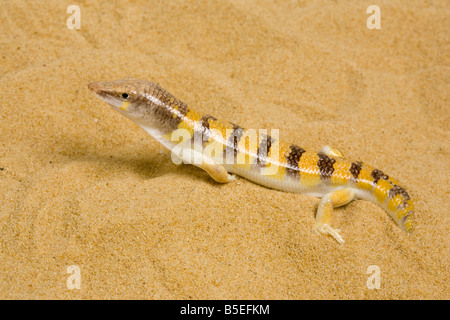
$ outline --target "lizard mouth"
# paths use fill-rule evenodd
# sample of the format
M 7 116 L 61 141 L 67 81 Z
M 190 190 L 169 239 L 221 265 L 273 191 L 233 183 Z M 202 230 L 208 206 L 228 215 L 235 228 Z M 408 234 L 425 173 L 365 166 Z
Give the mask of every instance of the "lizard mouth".
M 92 91 L 96 93 L 97 93 L 101 90 L 99 89 L 103 86 L 101 86 L 101 82 L 92 82 L 88 84 L 88 88 Z
M 88 88 L 92 91 L 100 98 L 104 101 L 106 102 L 113 107 L 118 108 L 122 107 L 122 101 L 109 92 L 104 82 L 92 82 L 88 84 Z M 121 109 L 125 111 L 127 109 Z

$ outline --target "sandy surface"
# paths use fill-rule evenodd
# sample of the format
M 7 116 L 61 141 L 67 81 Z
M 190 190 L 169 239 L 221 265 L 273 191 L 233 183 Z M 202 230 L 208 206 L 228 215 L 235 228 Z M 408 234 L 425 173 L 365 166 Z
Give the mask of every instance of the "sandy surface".
M 381 30 L 368 30 L 366 9 L 373 1 L 187 1 L 54 1 L 4 1 L 0 7 L 0 190 L 0 298 L 115 299 L 121 298 L 156 299 L 449 299 L 449 142 L 450 60 L 449 49 L 450 9 L 447 1 L 381 1 Z M 192 107 L 249 128 L 279 128 L 281 137 L 307 148 L 317 149 L 326 144 L 340 148 L 348 157 L 368 162 L 400 180 L 416 201 L 417 229 L 410 237 L 400 230 L 383 210 L 370 202 L 356 201 L 336 211 L 333 225 L 339 229 L 347 242 L 343 245 L 312 231 L 318 198 L 270 190 L 242 179 L 226 185 L 215 184 L 204 171 L 188 165 L 176 166 L 170 161 L 170 153 L 129 120 L 114 112 L 87 89 L 88 82 L 115 79 L 130 75 L 157 82 Z M 76 2 L 81 8 L 81 30 L 68 30 L 66 8 Z M 82 289 L 68 290 L 68 266 L 79 266 Z M 379 267 L 381 278 L 380 289 L 369 289 L 367 268 L 373 264 Z

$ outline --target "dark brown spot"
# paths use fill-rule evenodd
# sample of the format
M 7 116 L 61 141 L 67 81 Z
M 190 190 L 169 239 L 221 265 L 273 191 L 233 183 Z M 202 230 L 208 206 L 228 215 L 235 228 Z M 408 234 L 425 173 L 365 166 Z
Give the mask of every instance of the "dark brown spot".
M 414 219 L 414 211 L 409 211 L 406 213 L 407 214 L 403 216 L 400 221 L 402 225 L 406 225 L 405 224 L 408 219 L 408 218 L 413 217 Z
M 409 195 L 404 188 L 398 185 L 394 185 L 388 192 L 388 194 L 389 198 L 393 198 L 399 194 L 401 194 L 405 202 L 411 199 Z
M 395 198 L 399 193 L 403 198 L 403 202 L 397 206 L 397 210 L 402 210 L 408 206 L 408 200 L 410 200 L 411 199 L 409 195 L 404 188 L 398 185 L 394 185 L 388 192 L 388 196 L 390 199 Z
M 213 120 L 214 121 L 218 120 L 214 117 L 209 115 L 204 115 L 200 120 L 201 127 L 202 141 L 208 141 L 210 136 L 210 127 L 209 120 Z
M 236 158 L 238 153 L 238 145 L 241 138 L 243 136 L 244 128 L 243 128 L 236 124 L 232 123 L 233 128 L 229 138 L 228 139 L 226 145 L 227 143 L 225 150 L 226 155 L 233 151 L 234 157 L 234 162 Z
M 307 151 L 302 148 L 295 145 L 291 145 L 290 147 L 291 151 L 286 155 L 285 156 L 287 162 L 287 166 L 286 171 L 288 176 L 297 177 L 298 177 L 299 173 L 299 168 L 298 164 L 303 153 Z
M 373 180 L 374 185 L 376 185 L 380 179 L 388 180 L 389 178 L 388 176 L 384 174 L 381 170 L 375 169 L 371 172 L 371 176 L 374 178 L 374 182 Z
M 202 126 L 205 130 L 203 131 L 205 131 L 210 128 L 210 125 L 208 121 L 209 120 L 211 119 L 215 121 L 216 120 L 218 120 L 214 117 L 209 115 L 204 115 L 200 120 L 200 122 Z
M 359 175 L 362 168 L 362 162 L 358 161 L 352 163 L 350 168 L 349 170 L 352 175 L 355 181 L 356 180 L 357 180 Z
M 263 137 L 257 151 L 257 155 L 256 164 L 260 166 L 265 166 L 267 157 L 270 151 L 270 149 L 275 140 L 268 135 L 267 136 L 263 135 Z
M 326 179 L 330 178 L 334 171 L 334 167 L 333 166 L 336 161 L 335 159 L 319 152 L 318 157 L 319 155 L 319 161 L 318 159 L 317 165 L 319 168 L 320 176 L 322 179 Z

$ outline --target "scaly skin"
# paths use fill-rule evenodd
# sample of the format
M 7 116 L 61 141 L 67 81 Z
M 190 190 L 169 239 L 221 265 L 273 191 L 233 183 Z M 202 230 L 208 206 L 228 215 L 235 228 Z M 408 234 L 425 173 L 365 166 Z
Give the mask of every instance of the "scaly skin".
M 233 173 L 267 187 L 284 191 L 309 194 L 322 198 L 317 213 L 315 230 L 324 234 L 330 234 L 339 242 L 344 242 L 337 230 L 331 229 L 330 224 L 333 208 L 343 205 L 357 198 L 372 201 L 385 209 L 399 226 L 408 233 L 414 229 L 415 217 L 414 206 L 410 196 L 396 180 L 371 166 L 360 161 L 352 161 L 347 159 L 336 149 L 326 146 L 319 151 L 306 150 L 297 145 L 283 142 L 275 135 L 244 128 L 232 123 L 219 120 L 212 116 L 202 114 L 189 107 L 156 84 L 147 81 L 131 78 L 125 78 L 116 81 L 108 82 L 96 82 L 89 84 L 89 88 L 116 110 L 136 123 L 169 149 L 180 159 L 204 169 L 215 180 L 222 183 L 233 181 Z

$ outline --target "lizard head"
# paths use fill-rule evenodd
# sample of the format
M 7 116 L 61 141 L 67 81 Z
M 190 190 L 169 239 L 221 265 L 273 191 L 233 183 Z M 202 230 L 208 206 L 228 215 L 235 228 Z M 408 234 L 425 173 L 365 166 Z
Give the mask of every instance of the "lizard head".
M 109 104 L 116 110 L 127 116 L 133 116 L 133 111 L 135 108 L 131 107 L 138 102 L 142 96 L 142 92 L 145 92 L 146 81 L 133 78 L 124 78 L 119 80 L 108 82 L 93 82 L 88 85 L 88 88 L 93 91 L 96 95 Z
M 88 88 L 94 92 L 97 96 L 112 106 L 112 108 L 133 121 L 142 127 L 153 128 L 165 131 L 171 131 L 175 129 L 182 118 L 187 111 L 187 106 L 158 85 L 148 81 L 132 78 L 124 78 L 118 80 L 107 82 L 94 82 L 89 84 Z

